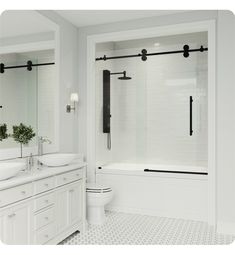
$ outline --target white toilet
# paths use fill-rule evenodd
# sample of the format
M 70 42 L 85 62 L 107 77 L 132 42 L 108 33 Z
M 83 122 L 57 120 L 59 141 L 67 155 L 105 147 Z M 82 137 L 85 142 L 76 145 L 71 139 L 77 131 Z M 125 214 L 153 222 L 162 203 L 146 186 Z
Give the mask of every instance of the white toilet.
M 104 210 L 105 205 L 109 203 L 111 200 L 113 196 L 113 192 L 111 188 L 107 186 L 99 184 L 93 183 L 87 183 L 86 193 L 87 197 L 87 217 L 88 223 L 97 225 L 101 225 L 104 223 L 105 219 L 105 208 Z

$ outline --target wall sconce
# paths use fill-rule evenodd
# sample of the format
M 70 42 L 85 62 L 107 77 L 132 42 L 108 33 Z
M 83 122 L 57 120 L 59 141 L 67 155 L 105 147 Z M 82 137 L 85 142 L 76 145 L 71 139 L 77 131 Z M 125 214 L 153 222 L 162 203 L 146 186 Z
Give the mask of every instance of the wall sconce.
M 76 106 L 76 102 L 80 101 L 79 100 L 78 95 L 77 93 L 71 93 L 70 98 L 71 104 L 68 104 L 66 107 L 66 112 L 70 113 L 71 111 L 75 111 L 76 107 L 74 106 Z

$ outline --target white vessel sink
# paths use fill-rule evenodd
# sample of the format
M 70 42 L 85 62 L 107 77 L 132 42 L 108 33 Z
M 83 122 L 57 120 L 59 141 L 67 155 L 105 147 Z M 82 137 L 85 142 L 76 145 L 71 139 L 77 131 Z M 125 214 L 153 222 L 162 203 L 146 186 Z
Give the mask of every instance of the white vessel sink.
M 65 153 L 63 154 L 49 154 L 41 156 L 38 157 L 38 161 L 47 166 L 53 167 L 58 166 L 62 166 L 70 164 L 77 156 L 77 154 L 73 154 Z
M 26 164 L 22 162 L 1 162 L 0 165 L 0 180 L 3 180 L 8 179 L 14 176 L 20 171 L 25 169 L 26 168 Z

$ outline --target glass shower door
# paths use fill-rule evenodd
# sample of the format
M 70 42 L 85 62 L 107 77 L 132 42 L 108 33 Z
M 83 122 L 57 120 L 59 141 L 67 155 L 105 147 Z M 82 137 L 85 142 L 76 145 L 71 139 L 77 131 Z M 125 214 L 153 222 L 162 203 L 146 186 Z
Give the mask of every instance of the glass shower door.
M 154 57 L 148 60 L 146 90 L 146 113 L 147 111 L 146 120 L 146 163 L 157 164 L 183 165 L 202 166 L 206 165 L 207 161 L 207 54 L 196 53 L 191 55 L 189 59 L 182 58 L 182 55 L 174 55 Z

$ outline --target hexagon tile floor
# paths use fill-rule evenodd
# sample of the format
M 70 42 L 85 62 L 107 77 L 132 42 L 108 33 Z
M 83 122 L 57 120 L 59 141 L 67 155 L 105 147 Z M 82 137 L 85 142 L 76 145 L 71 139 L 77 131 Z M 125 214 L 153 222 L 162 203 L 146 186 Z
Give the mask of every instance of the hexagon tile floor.
M 214 228 L 209 226 L 205 223 L 196 221 L 158 217 L 147 216 L 141 215 L 107 211 L 107 218 L 105 224 L 101 226 L 96 226 L 88 225 L 88 230 L 83 234 L 76 232 L 60 243 L 64 245 L 143 245 L 151 245 L 155 244 L 166 245 L 196 245 L 194 244 L 205 245 L 228 244 L 232 243 L 235 237 L 216 233 Z

